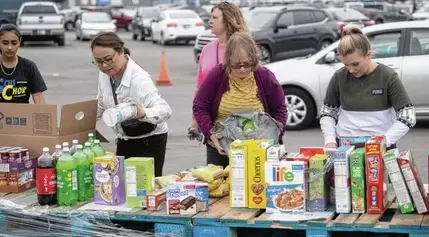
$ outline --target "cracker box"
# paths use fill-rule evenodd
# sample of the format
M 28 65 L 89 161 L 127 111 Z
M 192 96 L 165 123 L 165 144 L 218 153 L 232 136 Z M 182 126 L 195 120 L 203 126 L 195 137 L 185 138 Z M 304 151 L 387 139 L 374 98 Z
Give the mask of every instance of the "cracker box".
M 139 208 L 137 207 L 146 208 L 146 200 L 147 194 L 153 191 L 154 187 L 154 158 L 147 158 L 133 157 L 125 160 L 125 166 L 126 188 L 126 206 L 130 208 Z
M 414 207 L 403 176 L 400 167 L 398 163 L 397 157 L 393 151 L 385 153 L 383 158 L 386 169 L 388 171 L 388 175 L 392 183 L 393 190 L 395 192 L 401 213 L 405 214 L 414 212 Z
M 167 184 L 166 199 L 166 207 L 168 215 L 184 215 L 195 214 L 197 213 L 196 208 L 196 186 L 195 182 L 191 181 L 180 181 Z
M 267 149 L 267 155 L 266 160 L 269 161 L 279 161 L 281 157 L 282 157 L 286 154 L 286 150 L 284 145 L 278 144 L 274 144 L 276 145 L 273 145 Z
M 333 157 L 335 178 L 335 193 L 336 213 L 351 213 L 351 196 L 350 183 L 349 160 L 350 153 L 354 150 L 354 146 L 341 146 L 333 153 Z
M 279 213 L 304 212 L 305 210 L 306 199 L 305 194 L 305 182 L 304 178 L 305 168 L 304 162 L 300 161 L 280 161 L 278 162 L 266 162 L 265 167 L 266 193 L 267 202 L 266 211 L 268 213 Z
M 330 156 L 323 154 L 316 154 L 309 159 L 308 174 L 309 172 L 308 193 L 309 197 L 308 199 L 307 210 L 311 212 L 321 212 L 325 211 L 328 207 L 329 203 L 329 191 L 328 176 L 325 172 L 325 166 Z
M 369 139 L 365 145 L 365 151 L 366 155 L 365 159 L 366 167 L 366 171 L 367 213 L 370 214 L 381 214 L 384 212 L 387 201 L 387 194 L 384 188 L 384 173 L 383 154 L 386 153 L 386 149 L 385 140 L 383 136 L 376 136 Z
M 248 202 L 247 181 L 248 183 L 247 174 L 247 161 L 248 151 L 246 141 L 237 140 L 230 144 L 229 152 L 230 176 L 230 188 L 229 203 L 230 207 L 248 207 Z
M 265 183 L 265 163 L 267 155 L 267 151 L 273 144 L 273 140 L 246 140 L 248 153 L 247 158 L 247 175 L 248 179 L 247 183 L 248 201 L 248 207 L 251 208 L 264 209 L 266 206 Z
M 398 159 L 401 170 L 409 191 L 410 193 L 416 209 L 419 214 L 427 213 L 429 209 L 424 188 L 417 169 L 415 165 L 414 160 L 412 154 L 410 150 L 407 150 L 402 152 L 398 155 Z
M 94 158 L 93 162 L 94 180 L 94 187 L 95 191 L 94 198 L 94 203 L 104 205 L 119 205 L 125 203 L 125 190 L 124 167 L 124 157 L 120 156 L 104 155 L 106 156 L 98 157 Z
M 365 148 L 359 148 L 355 150 L 350 154 L 350 168 L 351 190 L 352 213 L 366 213 L 366 203 L 365 180 Z

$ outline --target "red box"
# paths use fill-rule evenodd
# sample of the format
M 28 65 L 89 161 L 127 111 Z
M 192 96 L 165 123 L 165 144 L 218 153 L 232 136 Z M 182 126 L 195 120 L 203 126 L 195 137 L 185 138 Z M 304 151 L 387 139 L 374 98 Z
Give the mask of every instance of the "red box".
M 383 214 L 387 201 L 387 195 L 384 190 L 384 170 L 383 155 L 386 151 L 385 137 L 381 136 L 375 136 L 365 143 L 365 159 L 366 173 L 367 205 L 367 214 Z
M 317 154 L 325 154 L 324 147 L 301 147 L 299 153 L 304 154 L 310 155 L 310 157 Z

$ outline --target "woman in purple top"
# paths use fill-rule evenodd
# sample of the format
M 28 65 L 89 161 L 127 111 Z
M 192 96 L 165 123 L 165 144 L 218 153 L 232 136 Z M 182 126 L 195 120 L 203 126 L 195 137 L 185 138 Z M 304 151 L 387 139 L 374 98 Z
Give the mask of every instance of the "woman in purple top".
M 200 87 L 194 100 L 193 107 L 193 114 L 199 126 L 206 138 L 207 152 L 207 164 L 211 164 L 220 165 L 224 167 L 230 163 L 227 155 L 220 145 L 217 137 L 210 132 L 217 120 L 223 120 L 233 113 L 249 109 L 266 112 L 283 125 L 282 132 L 279 139 L 281 145 L 285 130 L 287 117 L 287 107 L 284 98 L 284 91 L 272 72 L 260 65 L 259 60 L 259 51 L 251 36 L 247 33 L 236 33 L 231 36 L 226 45 L 224 63 L 216 66 L 208 73 Z

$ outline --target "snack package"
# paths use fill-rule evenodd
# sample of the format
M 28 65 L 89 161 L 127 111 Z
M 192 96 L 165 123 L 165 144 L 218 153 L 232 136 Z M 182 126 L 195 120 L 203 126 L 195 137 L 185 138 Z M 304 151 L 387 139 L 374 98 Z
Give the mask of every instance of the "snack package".
M 228 195 L 230 190 L 230 186 L 227 182 L 223 182 L 219 187 L 214 190 L 209 192 L 209 197 L 216 198 L 218 198 L 223 197 Z
M 203 181 L 210 183 L 217 179 L 222 178 L 226 176 L 224 169 L 220 166 L 216 166 L 211 164 L 210 163 L 207 167 L 196 169 L 191 172 L 193 176 L 195 176 L 198 180 Z
M 209 191 L 215 190 L 217 188 L 224 182 L 223 178 L 219 178 L 221 179 L 217 179 L 210 183 L 208 183 L 208 187 Z
M 167 183 L 174 181 L 179 181 L 181 180 L 180 176 L 172 174 L 166 176 L 156 177 L 155 180 L 156 189 L 161 189 L 166 187 Z

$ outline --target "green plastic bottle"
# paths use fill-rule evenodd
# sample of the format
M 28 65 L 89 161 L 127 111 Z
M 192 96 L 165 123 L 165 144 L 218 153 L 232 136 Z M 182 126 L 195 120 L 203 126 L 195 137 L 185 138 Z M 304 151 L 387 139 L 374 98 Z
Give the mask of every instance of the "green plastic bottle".
M 78 200 L 81 201 L 85 201 L 89 199 L 88 191 L 92 188 L 91 187 L 90 183 L 92 182 L 92 173 L 90 169 L 90 160 L 89 160 L 87 155 L 85 154 L 83 150 L 83 146 L 81 144 L 77 144 L 79 145 L 76 145 L 76 151 L 73 155 L 73 158 L 77 166 L 77 170 L 78 190 Z
M 57 178 L 57 195 L 58 205 L 63 206 L 68 206 L 75 205 L 78 200 L 78 193 L 77 170 L 77 166 L 73 158 L 70 154 L 70 150 L 66 147 L 67 148 L 63 148 L 62 154 L 57 162 L 56 166 Z
M 91 148 L 91 144 L 88 142 L 86 142 L 83 151 L 87 156 L 87 158 L 90 164 L 90 171 L 91 175 L 90 188 L 88 188 L 88 198 L 90 198 L 90 199 L 94 197 L 94 187 L 93 182 L 94 178 L 93 173 L 93 160 L 95 156 L 95 154 L 92 150 Z
M 87 142 L 89 142 L 91 146 L 91 148 L 94 144 L 95 137 L 93 133 L 89 133 L 88 136 L 88 138 Z
M 105 151 L 102 147 L 99 140 L 94 140 L 94 144 L 92 148 L 92 151 L 95 153 L 96 157 L 100 157 L 105 155 L 106 154 Z

